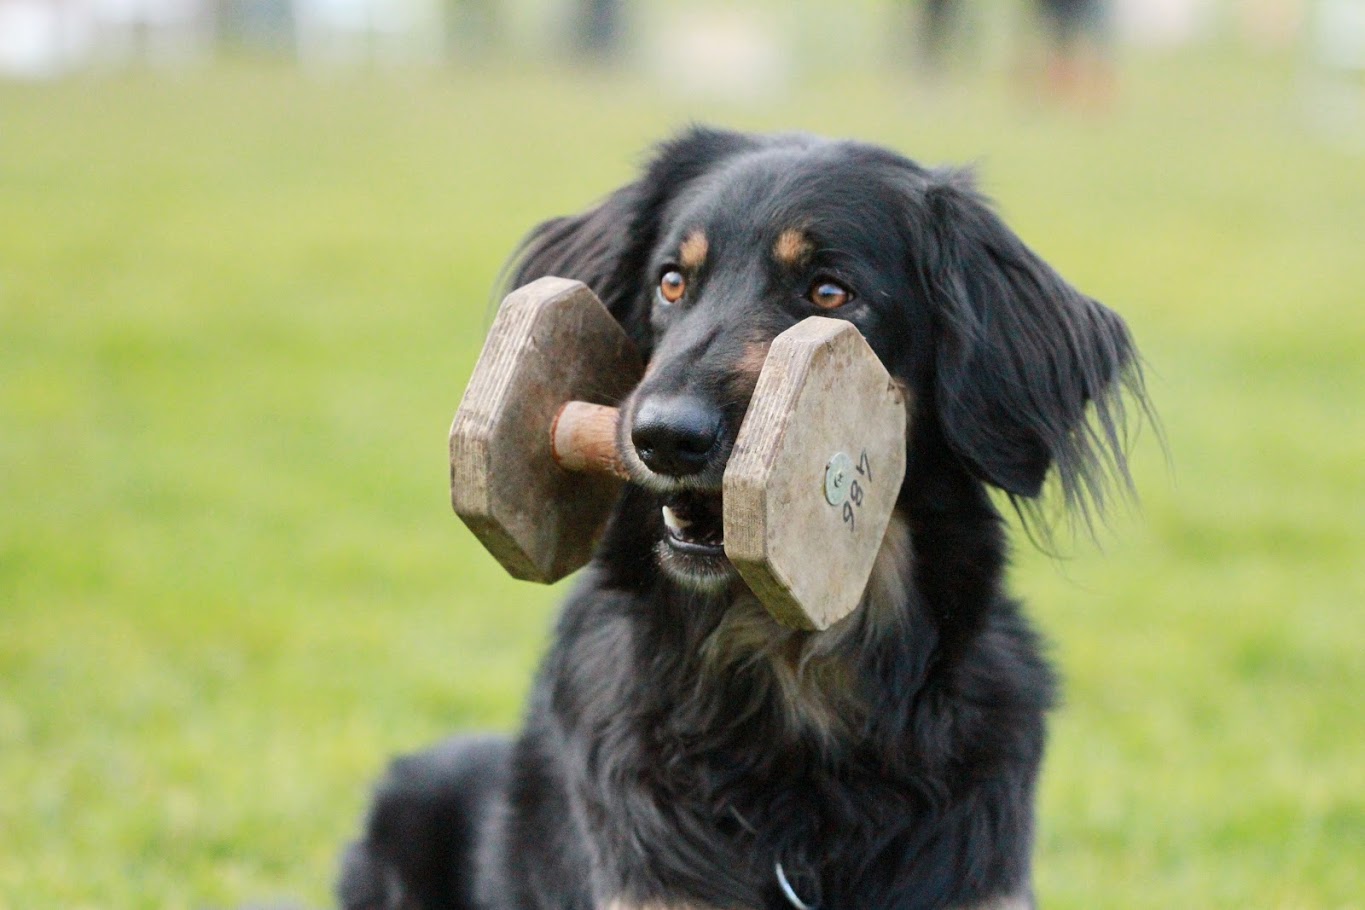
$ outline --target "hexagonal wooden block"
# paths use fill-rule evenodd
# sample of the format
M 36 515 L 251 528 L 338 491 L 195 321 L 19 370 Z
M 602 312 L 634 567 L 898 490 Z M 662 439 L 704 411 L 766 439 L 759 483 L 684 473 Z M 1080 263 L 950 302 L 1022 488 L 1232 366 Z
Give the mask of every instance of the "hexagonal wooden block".
M 905 470 L 906 410 L 903 395 L 853 324 L 824 317 L 810 317 L 777 337 L 770 349 L 724 475 L 724 533 L 726 554 L 752 590 L 779 621 L 796 628 L 824 629 L 852 611 L 860 602 L 898 495 Z
M 605 474 L 572 473 L 555 463 L 551 443 L 556 413 L 570 400 L 615 406 L 638 382 L 644 370 L 638 353 L 623 329 L 589 289 L 580 282 L 546 276 L 510 293 L 501 305 L 451 427 L 450 446 L 452 504 L 458 515 L 512 576 L 549 584 L 588 562 L 618 494 L 621 480 Z

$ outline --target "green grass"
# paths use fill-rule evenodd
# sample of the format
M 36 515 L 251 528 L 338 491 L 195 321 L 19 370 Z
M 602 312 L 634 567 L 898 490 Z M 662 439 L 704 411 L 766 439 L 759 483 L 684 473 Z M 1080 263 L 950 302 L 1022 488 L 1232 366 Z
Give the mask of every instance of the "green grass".
M 487 322 L 489 292 L 505 254 L 536 219 L 581 207 L 627 177 L 647 143 L 692 117 L 748 128 L 799 128 L 884 141 L 928 162 L 975 160 L 1009 221 L 1070 279 L 1126 314 L 1145 349 L 1172 468 L 1148 432 L 1135 453 L 1142 511 L 1118 519 L 1102 550 L 1080 543 L 1060 562 L 1020 544 L 1015 577 L 1067 678 L 1042 789 L 1037 888 L 1048 908 L 1358 908 L 1365 893 L 1365 408 L 1365 161 L 1304 128 L 1291 72 L 1278 62 L 1169 58 L 1132 66 L 1118 108 L 1098 119 L 1020 105 L 984 83 L 936 96 L 856 73 L 757 108 L 682 101 L 647 85 L 565 73 L 399 73 L 313 82 L 285 69 L 237 65 L 199 73 L 93 77 L 47 86 L 0 85 L 0 908 L 212 907 L 283 896 L 324 905 L 335 858 L 385 757 L 463 727 L 513 727 L 558 594 L 507 580 L 447 510 L 444 436 Z

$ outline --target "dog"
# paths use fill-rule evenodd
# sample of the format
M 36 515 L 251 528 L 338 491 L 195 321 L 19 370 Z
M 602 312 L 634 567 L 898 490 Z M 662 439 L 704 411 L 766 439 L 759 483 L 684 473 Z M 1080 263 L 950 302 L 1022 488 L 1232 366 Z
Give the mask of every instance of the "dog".
M 630 475 L 595 555 L 564 606 L 517 736 L 457 738 L 395 762 L 378 788 L 361 836 L 344 855 L 337 893 L 346 910 L 758 910 L 1030 907 L 1035 790 L 1056 683 L 1039 638 L 1002 585 L 1007 556 L 1005 522 L 990 487 L 1029 516 L 1051 476 L 1073 515 L 1099 515 L 1107 491 L 1129 490 L 1127 413 L 1146 401 L 1135 343 L 1120 316 L 1070 286 L 1004 225 L 964 171 L 926 168 L 882 147 L 799 135 L 762 136 L 695 127 L 660 145 L 638 178 L 584 213 L 544 222 L 525 240 L 510 269 L 510 287 L 550 274 L 582 280 L 597 293 L 646 357 L 646 375 L 621 406 L 620 447 Z M 907 395 L 907 471 L 859 609 L 825 631 L 797 631 L 774 622 L 725 561 L 720 520 L 721 476 L 771 340 L 812 313 L 852 321 Z

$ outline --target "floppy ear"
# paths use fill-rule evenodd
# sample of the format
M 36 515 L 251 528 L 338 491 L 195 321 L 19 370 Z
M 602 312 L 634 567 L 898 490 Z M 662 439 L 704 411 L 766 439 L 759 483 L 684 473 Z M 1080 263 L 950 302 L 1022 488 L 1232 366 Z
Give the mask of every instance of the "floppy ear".
M 540 277 L 551 275 L 584 281 L 599 297 L 646 355 L 650 349 L 649 309 L 654 277 L 646 274 L 650 255 L 657 242 L 667 206 L 688 184 L 730 156 L 759 144 L 759 139 L 744 134 L 696 127 L 659 146 L 639 179 L 615 191 L 600 204 L 580 214 L 552 219 L 534 228 L 513 257 L 507 289 L 518 287 Z
M 979 476 L 1016 497 L 1037 497 L 1050 467 L 1055 464 L 1067 503 L 1086 515 L 1089 504 L 1102 509 L 1105 480 L 1111 476 L 1130 486 L 1124 449 L 1126 430 L 1122 392 L 1126 386 L 1145 408 L 1135 346 L 1120 316 L 1071 287 L 1004 225 L 961 173 L 938 173 L 926 192 L 931 252 L 926 275 L 938 327 L 934 371 L 935 401 L 948 444 Z
M 522 242 L 512 261 L 506 290 L 517 288 L 538 278 L 550 275 L 582 281 L 592 289 L 642 349 L 647 339 L 647 312 L 634 305 L 638 290 L 635 273 L 643 269 L 655 229 L 647 223 L 643 231 L 632 230 L 631 226 L 646 220 L 645 189 L 640 180 L 618 189 L 599 204 L 581 214 L 555 218 L 539 224 Z

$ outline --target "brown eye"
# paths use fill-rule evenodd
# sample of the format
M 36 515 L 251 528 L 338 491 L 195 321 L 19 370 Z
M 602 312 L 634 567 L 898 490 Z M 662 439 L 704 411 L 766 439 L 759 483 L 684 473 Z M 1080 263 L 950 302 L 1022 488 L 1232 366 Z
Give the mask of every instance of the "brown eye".
M 809 301 L 824 309 L 833 309 L 841 307 L 850 301 L 853 295 L 845 288 L 839 284 L 829 281 L 818 281 L 812 285 L 808 295 Z
M 663 302 L 670 304 L 679 300 L 684 294 L 686 287 L 686 281 L 683 275 L 675 269 L 670 269 L 661 276 L 659 287 L 659 294 Z

